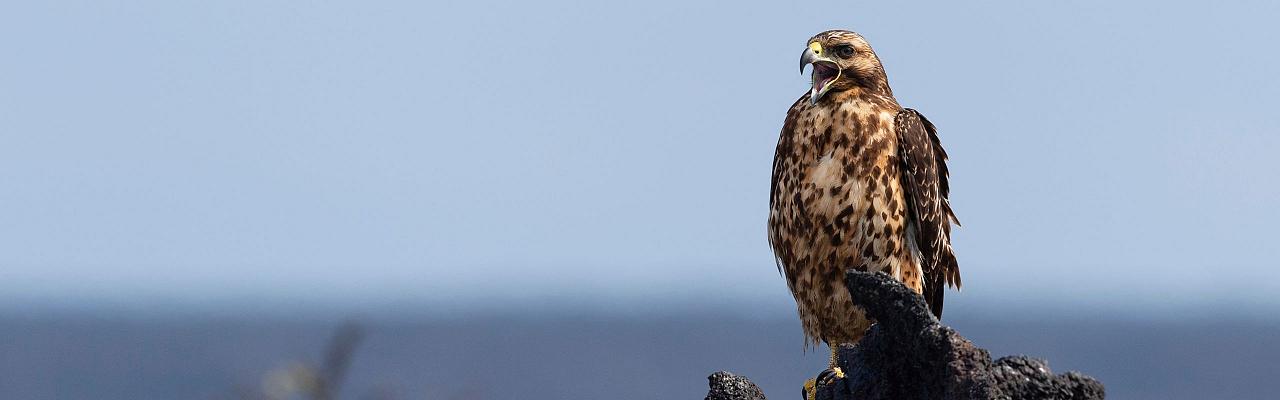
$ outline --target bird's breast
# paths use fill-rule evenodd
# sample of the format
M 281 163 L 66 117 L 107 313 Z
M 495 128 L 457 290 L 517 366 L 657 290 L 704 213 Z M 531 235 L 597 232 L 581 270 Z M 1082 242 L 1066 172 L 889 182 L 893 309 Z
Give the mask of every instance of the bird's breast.
M 810 193 L 811 205 L 808 209 L 811 217 L 824 218 L 833 218 L 848 206 L 859 210 L 865 186 L 856 173 L 857 167 L 850 168 L 850 157 L 841 157 L 837 151 L 833 151 L 818 158 L 816 162 L 802 175 L 806 177 L 803 187 L 807 187 Z

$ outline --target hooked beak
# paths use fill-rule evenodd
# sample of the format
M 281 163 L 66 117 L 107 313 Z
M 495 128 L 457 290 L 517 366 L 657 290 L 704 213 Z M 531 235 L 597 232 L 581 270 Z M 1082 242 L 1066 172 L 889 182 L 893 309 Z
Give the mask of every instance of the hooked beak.
M 800 62 L 800 73 L 803 74 L 804 70 L 807 65 L 811 64 L 820 58 L 813 48 L 806 48 L 801 57 Z
M 802 54 L 800 62 L 800 70 L 803 75 L 805 65 L 813 65 L 811 79 L 811 89 L 810 94 L 811 104 L 816 104 L 827 92 L 830 88 L 830 84 L 840 77 L 841 71 L 835 61 L 822 56 L 822 46 L 815 42 L 810 45 Z

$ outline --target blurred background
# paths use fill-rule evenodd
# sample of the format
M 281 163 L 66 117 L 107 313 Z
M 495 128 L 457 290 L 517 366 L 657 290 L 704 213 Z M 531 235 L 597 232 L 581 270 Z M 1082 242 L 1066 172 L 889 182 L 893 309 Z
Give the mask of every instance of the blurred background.
M 1114 399 L 1271 398 L 1280 354 L 1280 273 L 1272 231 L 1280 222 L 1274 113 L 1279 104 L 1276 2 L 934 2 L 703 3 L 665 2 L 550 2 L 50 1 L 0 4 L 0 399 L 175 399 L 296 398 L 301 372 L 322 364 L 334 330 L 351 321 L 361 331 L 337 397 L 347 399 L 433 399 L 702 398 L 708 374 L 724 368 L 753 378 L 771 398 L 789 398 L 827 362 L 824 349 L 805 351 L 793 301 L 776 269 L 764 234 L 771 160 L 785 111 L 809 86 L 796 61 L 809 36 L 832 27 L 860 31 L 878 50 L 899 101 L 934 120 L 951 158 L 953 204 L 964 226 L 954 236 L 966 288 L 948 294 L 945 321 L 994 355 L 1025 354 L 1047 358 L 1055 371 L 1079 370 L 1103 380 Z

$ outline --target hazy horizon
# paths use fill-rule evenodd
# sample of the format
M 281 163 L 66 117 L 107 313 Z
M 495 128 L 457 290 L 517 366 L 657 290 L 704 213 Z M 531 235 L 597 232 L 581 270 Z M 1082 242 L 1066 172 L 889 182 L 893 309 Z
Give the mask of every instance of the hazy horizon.
M 803 380 L 816 374 L 827 361 L 822 349 L 803 351 L 799 323 L 789 319 L 749 319 L 712 315 L 654 318 L 602 317 L 423 319 L 265 319 L 238 315 L 228 318 L 139 320 L 112 318 L 16 318 L 0 315 L 0 397 L 28 399 L 245 399 L 244 394 L 271 388 L 270 376 L 300 363 L 317 363 L 335 329 L 353 321 L 367 334 L 357 347 L 340 398 L 543 399 L 588 398 L 637 399 L 668 398 L 701 398 L 707 391 L 705 376 L 719 369 L 749 376 L 772 399 L 794 398 Z M 1003 314 L 982 318 L 947 318 L 953 327 L 996 357 L 1018 354 L 1047 359 L 1053 372 L 1079 371 L 1103 381 L 1111 398 L 1134 399 L 1209 398 L 1270 399 L 1275 392 L 1263 383 L 1274 377 L 1273 360 L 1280 355 L 1280 323 L 1221 320 L 1146 321 L 1085 316 L 1070 318 L 1007 319 Z

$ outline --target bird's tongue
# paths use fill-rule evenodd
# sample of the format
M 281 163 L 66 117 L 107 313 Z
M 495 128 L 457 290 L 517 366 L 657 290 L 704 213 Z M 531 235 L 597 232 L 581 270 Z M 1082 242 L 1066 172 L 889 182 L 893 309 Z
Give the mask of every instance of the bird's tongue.
M 819 93 L 834 79 L 835 73 L 834 69 L 826 65 L 815 63 L 813 69 L 811 78 L 812 82 L 812 93 L 814 94 Z

